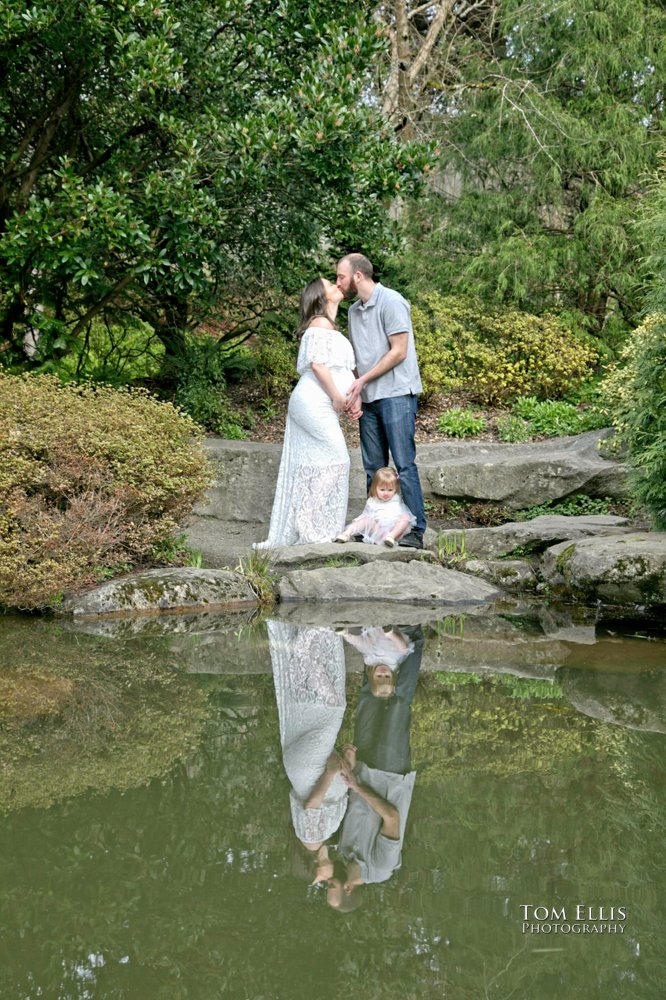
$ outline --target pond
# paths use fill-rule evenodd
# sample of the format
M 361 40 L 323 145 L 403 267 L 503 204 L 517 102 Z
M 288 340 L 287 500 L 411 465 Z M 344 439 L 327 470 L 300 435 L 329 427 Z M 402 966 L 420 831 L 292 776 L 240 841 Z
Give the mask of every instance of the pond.
M 665 975 L 666 641 L 651 623 L 607 620 L 564 608 L 524 606 L 496 614 L 376 605 L 350 607 L 302 605 L 281 608 L 268 620 L 238 614 L 71 623 L 6 616 L 0 619 L 0 995 L 8 1000 L 235 1000 L 497 998 L 661 998 Z

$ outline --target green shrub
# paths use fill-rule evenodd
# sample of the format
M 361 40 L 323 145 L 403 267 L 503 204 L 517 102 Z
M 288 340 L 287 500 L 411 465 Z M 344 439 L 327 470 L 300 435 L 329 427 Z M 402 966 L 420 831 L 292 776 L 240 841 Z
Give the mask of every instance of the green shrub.
M 540 317 L 512 310 L 493 310 L 468 300 L 431 293 L 413 311 L 414 330 L 425 394 L 463 386 L 481 404 L 494 405 L 506 403 L 519 396 L 532 395 L 540 399 L 560 398 L 590 378 L 597 356 L 593 349 L 563 327 L 555 317 L 545 315 Z
M 608 418 L 616 429 L 618 444 L 627 447 L 633 471 L 630 480 L 630 487 L 635 499 L 649 511 L 658 530 L 666 530 L 666 314 L 653 314 L 635 331 L 622 353 L 622 365 L 613 366 L 600 387 Z
M 174 532 L 180 519 L 189 512 L 208 482 L 208 469 L 195 424 L 170 404 L 158 402 L 143 391 L 115 390 L 107 386 L 62 384 L 53 376 L 0 376 L 0 604 L 24 608 L 53 606 L 65 592 L 75 591 L 137 564 Z
M 264 396 L 274 399 L 282 399 L 290 394 L 298 378 L 296 367 L 298 347 L 294 338 L 289 338 L 280 332 L 271 330 L 260 335 L 254 351 L 258 366 L 257 376 L 258 386 Z
M 486 428 L 486 420 L 482 415 L 478 415 L 469 409 L 454 408 L 443 413 L 439 418 L 438 427 L 441 432 L 450 436 L 463 437 L 475 436 Z
M 538 400 L 535 396 L 519 397 L 511 407 L 513 415 L 527 423 L 530 434 L 550 437 L 576 434 L 603 426 L 607 423 L 605 416 L 597 409 L 578 410 L 572 403 L 550 400 Z
M 462 367 L 462 360 L 453 345 L 454 335 L 448 328 L 448 318 L 444 309 L 440 306 L 440 302 L 445 302 L 438 296 L 434 295 L 429 297 L 423 309 L 416 305 L 412 309 L 412 321 L 422 383 L 424 399 L 435 393 L 458 389 L 464 382 L 465 372 Z
M 534 506 L 515 512 L 515 520 L 530 520 L 543 515 L 560 515 L 571 516 L 594 515 L 600 514 L 605 515 L 613 513 L 615 504 L 611 497 L 591 497 L 585 494 L 577 494 L 560 501 L 554 501 Z
M 256 368 L 256 362 L 249 352 L 241 348 L 226 353 L 221 350 L 219 339 L 205 334 L 199 334 L 188 337 L 186 352 L 179 361 L 175 403 L 204 428 L 226 438 L 242 439 L 246 436 L 242 424 L 242 417 L 234 411 L 226 392 L 227 380 L 236 380 L 243 374 L 248 374 Z
M 520 417 L 512 414 L 499 416 L 496 423 L 497 434 L 501 441 L 511 443 L 522 442 L 528 440 L 532 435 L 532 431 L 529 423 Z
M 128 317 L 124 324 L 107 324 L 100 320 L 94 320 L 86 332 L 71 347 L 71 351 L 54 364 L 55 372 L 65 381 L 90 379 L 116 386 L 125 385 L 140 379 L 154 378 L 158 375 L 164 352 L 164 346 L 149 325 Z

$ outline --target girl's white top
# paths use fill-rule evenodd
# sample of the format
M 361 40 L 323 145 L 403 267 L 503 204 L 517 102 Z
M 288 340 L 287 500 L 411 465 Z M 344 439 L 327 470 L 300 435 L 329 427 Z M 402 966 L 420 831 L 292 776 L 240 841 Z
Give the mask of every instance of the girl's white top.
M 373 526 L 364 528 L 363 541 L 379 545 L 395 526 L 400 517 L 404 514 L 410 515 L 410 528 L 416 524 L 416 519 L 397 493 L 393 498 L 387 501 L 382 501 L 376 498 L 369 497 L 361 516 L 371 518 L 373 522 Z

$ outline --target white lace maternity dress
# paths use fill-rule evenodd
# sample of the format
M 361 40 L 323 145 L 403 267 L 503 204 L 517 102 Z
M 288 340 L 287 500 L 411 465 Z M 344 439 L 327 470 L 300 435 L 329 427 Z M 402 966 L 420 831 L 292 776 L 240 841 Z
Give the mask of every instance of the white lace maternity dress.
M 263 548 L 330 541 L 344 528 L 348 499 L 349 473 L 349 454 L 337 415 L 330 399 L 311 368 L 313 363 L 323 364 L 329 369 L 335 385 L 345 395 L 354 379 L 354 355 L 350 342 L 336 330 L 311 327 L 302 335 L 296 368 L 300 378 L 290 397 L 283 448 L 267 541 L 255 543 L 255 548 Z
M 324 771 L 328 757 L 334 749 L 345 711 L 345 663 L 342 637 L 327 629 L 297 626 L 272 620 L 267 622 L 270 651 L 278 710 L 284 767 L 292 787 L 290 794 L 292 820 L 296 836 L 305 844 L 324 841 L 336 831 L 342 822 L 348 801 L 348 788 L 338 773 L 334 776 L 319 807 L 306 809 L 304 803 Z

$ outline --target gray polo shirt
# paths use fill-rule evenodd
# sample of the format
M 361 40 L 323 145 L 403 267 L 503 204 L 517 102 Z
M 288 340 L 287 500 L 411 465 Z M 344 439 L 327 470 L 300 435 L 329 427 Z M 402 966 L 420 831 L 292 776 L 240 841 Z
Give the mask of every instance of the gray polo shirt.
M 418 394 L 423 390 L 416 355 L 409 303 L 400 293 L 377 283 L 367 304 L 358 300 L 349 308 L 348 319 L 349 335 L 354 351 L 358 374 L 362 375 L 371 369 L 390 350 L 390 338 L 393 334 L 408 333 L 408 345 L 406 358 L 392 369 L 366 385 L 362 392 L 362 401 L 372 402 L 378 399 L 410 394 Z
M 371 768 L 359 761 L 354 770 L 360 782 L 369 786 L 378 794 L 396 807 L 400 817 L 400 837 L 395 841 L 381 833 L 382 820 L 370 805 L 354 791 L 349 792 L 349 802 L 342 826 L 339 848 L 341 855 L 348 860 L 356 860 L 359 864 L 361 877 L 365 883 L 376 883 L 386 881 L 401 864 L 401 852 L 416 774 L 415 770 L 403 775 Z

